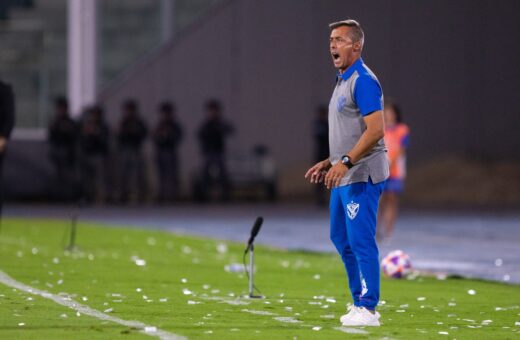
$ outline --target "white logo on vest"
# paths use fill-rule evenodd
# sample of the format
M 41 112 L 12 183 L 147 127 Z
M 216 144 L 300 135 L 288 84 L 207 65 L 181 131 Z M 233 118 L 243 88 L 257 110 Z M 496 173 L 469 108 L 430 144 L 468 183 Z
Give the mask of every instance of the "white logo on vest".
M 350 219 L 353 220 L 357 215 L 358 214 L 360 205 L 359 204 L 352 201 L 351 202 L 347 204 L 346 209 L 347 207 L 347 214 Z

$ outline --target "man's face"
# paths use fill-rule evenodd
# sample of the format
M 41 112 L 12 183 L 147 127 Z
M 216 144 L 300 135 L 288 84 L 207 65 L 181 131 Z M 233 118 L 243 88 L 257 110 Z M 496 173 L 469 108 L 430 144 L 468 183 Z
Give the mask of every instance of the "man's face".
M 343 72 L 359 57 L 360 51 L 360 42 L 353 43 L 352 39 L 350 38 L 349 33 L 350 28 L 347 26 L 341 26 L 332 30 L 330 36 L 330 51 L 332 58 L 335 69 L 336 68 Z

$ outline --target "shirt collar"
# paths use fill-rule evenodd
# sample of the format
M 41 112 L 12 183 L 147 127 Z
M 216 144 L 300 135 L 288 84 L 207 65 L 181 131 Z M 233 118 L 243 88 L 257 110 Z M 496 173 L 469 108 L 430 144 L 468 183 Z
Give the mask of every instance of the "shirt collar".
M 363 65 L 363 61 L 361 57 L 355 61 L 351 66 L 346 69 L 344 73 L 341 74 L 339 71 L 337 74 L 337 79 L 339 80 L 340 78 L 345 81 L 349 79 L 352 75 L 359 67 Z

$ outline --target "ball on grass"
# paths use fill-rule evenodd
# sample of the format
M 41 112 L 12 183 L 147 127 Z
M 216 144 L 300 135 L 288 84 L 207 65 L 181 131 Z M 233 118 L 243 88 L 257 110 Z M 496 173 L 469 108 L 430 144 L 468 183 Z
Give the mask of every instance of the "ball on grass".
M 407 276 L 411 272 L 412 268 L 410 258 L 408 254 L 401 250 L 394 250 L 384 257 L 381 263 L 383 273 L 386 277 L 393 278 L 402 278 Z

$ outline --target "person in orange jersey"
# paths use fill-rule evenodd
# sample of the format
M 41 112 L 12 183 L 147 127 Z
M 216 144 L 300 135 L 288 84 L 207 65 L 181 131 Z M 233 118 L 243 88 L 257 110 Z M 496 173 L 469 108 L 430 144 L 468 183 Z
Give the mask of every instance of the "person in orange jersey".
M 402 116 L 399 107 L 394 102 L 389 102 L 384 105 L 385 127 L 385 134 L 384 139 L 388 150 L 387 155 L 389 160 L 390 172 L 390 176 L 387 181 L 382 195 L 380 201 L 379 215 L 378 219 L 379 225 L 377 229 L 377 237 L 380 241 L 384 239 L 389 240 L 393 233 L 395 222 L 397 218 L 399 205 L 399 197 L 404 189 L 404 182 L 406 175 L 406 151 L 409 141 L 409 127 L 402 122 Z

